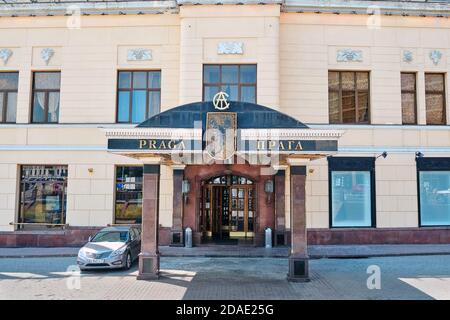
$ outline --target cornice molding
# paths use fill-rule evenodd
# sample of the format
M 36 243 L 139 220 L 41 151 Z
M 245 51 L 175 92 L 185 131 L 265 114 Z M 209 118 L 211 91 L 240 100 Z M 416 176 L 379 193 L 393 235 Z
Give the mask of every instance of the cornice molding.
M 343 135 L 345 131 L 341 130 L 334 130 L 300 129 L 241 129 L 240 133 L 243 140 L 267 139 L 268 140 L 287 140 L 291 139 L 310 140 L 337 140 Z
M 450 3 L 444 0 L 431 2 L 423 0 L 408 1 L 392 0 L 377 1 L 361 0 L 194 0 L 128 1 L 121 0 L 111 1 L 61 0 L 49 0 L 45 2 L 33 2 L 29 0 L 7 0 L 0 4 L 0 16 L 59 16 L 70 15 L 76 7 L 81 15 L 136 14 L 146 14 L 179 13 L 180 6 L 201 5 L 280 5 L 280 12 L 311 12 L 363 14 L 365 15 L 373 13 L 387 15 L 436 16 L 450 16 Z
M 355 0 L 284 0 L 281 11 L 286 12 L 311 12 L 351 14 L 362 14 L 366 15 L 371 14 L 394 15 L 429 16 L 450 16 L 450 4 L 448 1 L 434 2 L 426 2 L 423 0 L 410 1 L 388 0 L 381 1 Z
M 125 139 L 129 138 L 140 139 L 138 138 L 147 139 L 157 138 L 160 139 L 185 139 L 202 140 L 202 129 L 190 129 L 168 128 L 114 128 L 112 129 L 103 129 L 105 133 L 107 138 L 121 138 Z

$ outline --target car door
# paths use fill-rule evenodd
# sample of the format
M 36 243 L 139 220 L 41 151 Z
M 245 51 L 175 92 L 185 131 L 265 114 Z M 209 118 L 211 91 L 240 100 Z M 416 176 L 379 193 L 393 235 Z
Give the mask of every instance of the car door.
M 140 252 L 140 237 L 138 233 L 135 228 L 131 228 L 130 231 L 131 240 L 130 247 L 131 252 L 133 260 L 137 258 L 137 257 Z

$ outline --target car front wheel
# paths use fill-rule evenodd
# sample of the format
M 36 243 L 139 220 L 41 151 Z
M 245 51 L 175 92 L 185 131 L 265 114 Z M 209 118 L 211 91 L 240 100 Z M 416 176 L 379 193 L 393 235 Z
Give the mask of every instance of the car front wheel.
M 132 264 L 132 258 L 130 253 L 128 252 L 126 257 L 125 264 L 125 269 L 127 270 L 131 268 Z

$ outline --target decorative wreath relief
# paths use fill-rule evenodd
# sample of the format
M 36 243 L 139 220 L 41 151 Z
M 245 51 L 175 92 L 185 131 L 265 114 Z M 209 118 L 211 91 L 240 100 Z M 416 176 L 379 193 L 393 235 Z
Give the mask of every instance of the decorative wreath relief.
M 407 63 L 411 63 L 413 60 L 413 52 L 408 50 L 405 50 L 403 53 L 403 61 Z
M 45 48 L 41 50 L 41 57 L 47 65 L 48 65 L 51 59 L 54 55 L 55 51 L 51 48 Z
M 434 65 L 438 65 L 442 57 L 442 53 L 438 50 L 434 50 L 429 53 L 429 56 L 432 61 Z
M 10 57 L 12 56 L 13 52 L 12 50 L 7 48 L 2 48 L 4 49 L 0 49 L 0 58 L 3 62 L 5 66 L 6 65 Z

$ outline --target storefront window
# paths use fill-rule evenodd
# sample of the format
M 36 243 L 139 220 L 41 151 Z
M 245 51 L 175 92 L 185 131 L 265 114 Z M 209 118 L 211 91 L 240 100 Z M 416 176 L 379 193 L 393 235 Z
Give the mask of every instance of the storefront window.
M 333 210 L 332 215 L 332 225 L 335 227 L 360 226 L 371 226 L 371 197 L 370 172 L 356 172 L 332 172 L 332 206 Z
M 329 159 L 330 181 L 330 227 L 372 227 L 375 225 L 374 216 L 374 158 L 359 158 L 333 157 Z
M 431 226 L 450 225 L 450 170 L 448 171 L 419 171 L 419 178 L 420 202 L 421 226 Z
M 229 96 L 228 100 L 245 102 L 256 103 L 256 65 L 204 65 L 203 84 L 203 101 L 212 101 L 215 94 L 221 91 L 226 92 Z
M 48 227 L 65 223 L 67 191 L 67 166 L 43 166 L 22 166 L 21 171 L 20 213 L 19 218 L 20 227 L 25 228 L 30 227 L 30 224 L 45 225 Z
M 119 166 L 116 170 L 116 185 L 115 218 L 115 223 L 120 224 L 137 224 L 141 223 L 142 211 L 142 194 L 143 172 L 143 167 Z

